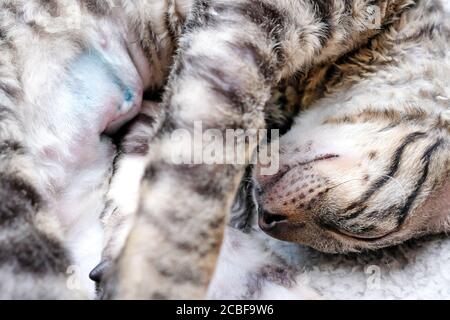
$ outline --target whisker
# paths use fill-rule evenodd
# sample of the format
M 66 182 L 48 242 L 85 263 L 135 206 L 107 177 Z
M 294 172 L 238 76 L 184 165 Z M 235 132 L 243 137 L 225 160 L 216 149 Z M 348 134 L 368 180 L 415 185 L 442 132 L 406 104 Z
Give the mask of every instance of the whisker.
M 375 173 L 378 175 L 382 177 L 386 177 L 392 181 L 401 189 L 403 198 L 404 196 L 405 198 L 407 194 L 406 189 L 402 183 L 396 178 L 389 175 L 380 173 Z M 331 187 L 329 187 L 329 189 L 333 189 L 343 185 L 344 184 L 351 182 L 358 181 L 362 181 L 365 179 L 361 178 L 353 178 L 355 179 L 350 179 L 343 182 L 335 185 Z M 375 172 L 369 172 L 369 174 L 373 174 Z
M 350 182 L 357 181 L 362 181 L 365 179 L 359 178 L 353 178 L 355 179 L 351 179 L 335 185 L 334 186 L 327 188 L 329 189 L 333 189 L 343 185 Z
M 401 195 L 404 197 L 406 197 L 408 193 L 407 194 L 406 189 L 402 183 L 396 178 L 390 175 L 386 174 L 381 174 L 377 172 L 369 172 L 370 174 L 374 173 L 382 177 L 385 177 L 389 179 L 395 183 L 401 190 L 403 194 Z

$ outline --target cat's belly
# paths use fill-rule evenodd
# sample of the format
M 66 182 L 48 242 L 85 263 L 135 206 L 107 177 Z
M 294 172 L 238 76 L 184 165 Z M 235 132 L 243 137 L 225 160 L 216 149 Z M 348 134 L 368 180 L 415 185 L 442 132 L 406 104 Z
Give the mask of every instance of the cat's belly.
M 121 65 L 117 68 L 109 61 L 110 55 L 92 48 L 85 51 L 71 64 L 66 80 L 61 89 L 66 103 L 69 103 L 69 109 L 78 119 L 80 128 L 84 127 L 92 133 L 100 134 L 105 132 L 112 133 L 138 113 L 142 103 L 143 85 L 139 75 L 131 61 L 122 60 Z M 113 54 L 112 58 L 116 58 Z
M 143 76 L 151 71 L 138 47 L 132 44 L 135 40 L 127 39 L 127 32 L 114 24 L 104 22 L 92 28 L 82 48 L 74 44 L 54 43 L 61 48 L 57 50 L 48 44 L 38 43 L 35 50 L 30 44 L 30 57 L 24 57 L 24 89 L 27 93 L 23 117 L 27 136 L 27 142 L 35 163 L 43 194 L 47 201 L 49 213 L 57 216 L 61 224 L 62 233 L 73 258 L 73 266 L 67 271 L 74 289 L 82 291 L 88 297 L 94 298 L 95 288 L 94 283 L 89 280 L 88 273 L 100 262 L 103 236 L 99 218 L 104 209 L 106 192 L 116 151 L 111 141 L 106 135 L 115 131 L 138 113 L 141 107 L 143 92 L 147 84 Z

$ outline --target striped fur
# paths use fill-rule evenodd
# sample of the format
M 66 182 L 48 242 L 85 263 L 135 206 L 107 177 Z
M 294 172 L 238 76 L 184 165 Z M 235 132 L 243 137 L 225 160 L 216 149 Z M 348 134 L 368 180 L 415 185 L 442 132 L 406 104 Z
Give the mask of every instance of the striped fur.
M 6 31 L 0 28 L 0 48 L 2 53 L 0 59 L 0 200 L 0 298 L 30 298 L 55 299 L 73 297 L 78 297 L 65 290 L 65 273 L 69 258 L 60 241 L 60 233 L 53 228 L 54 222 L 46 214 L 46 206 L 39 189 L 38 178 L 35 173 L 26 144 L 26 137 L 21 120 L 16 108 L 23 96 L 17 66 L 14 62 L 16 58 L 14 45 L 9 41 Z
M 6 182 L 6 190 L 18 188 L 21 195 L 1 212 L 1 216 L 18 218 L 25 211 L 32 216 L 30 230 L 39 229 L 38 235 L 57 259 L 50 259 L 46 273 L 56 282 L 61 280 L 61 271 L 72 257 L 66 234 L 60 232 L 55 218 L 64 224 L 66 211 L 70 209 L 87 210 L 76 205 L 86 200 L 86 194 L 95 203 L 94 218 L 103 210 L 105 191 L 101 184 L 109 177 L 111 161 L 111 144 L 108 138 L 100 138 L 101 128 L 89 135 L 79 118 L 72 118 L 72 126 L 93 140 L 74 145 L 83 150 L 73 154 L 69 148 L 72 140 L 57 130 L 51 135 L 44 135 L 48 119 L 39 118 L 49 110 L 56 113 L 64 108 L 54 109 L 55 74 L 64 74 L 74 60 L 84 52 L 88 52 L 81 64 L 97 59 L 100 51 L 100 61 L 122 61 L 102 70 L 108 76 L 118 70 L 122 78 L 116 77 L 116 83 L 136 81 L 136 96 L 142 90 L 157 90 L 167 84 L 161 108 L 165 114 L 155 125 L 146 111 L 141 119 L 148 127 L 133 131 L 138 140 L 124 140 L 121 150 L 137 158 L 134 187 L 140 189 L 138 199 L 118 200 L 119 213 L 134 217 L 134 225 L 124 227 L 122 238 L 126 238 L 127 228 L 131 229 L 122 252 L 103 278 L 105 298 L 196 298 L 203 297 L 216 263 L 226 218 L 244 171 L 244 166 L 220 165 L 175 166 L 164 160 L 174 148 L 183 148 L 169 139 L 175 129 L 191 129 L 194 121 L 202 120 L 207 127 L 223 130 L 230 128 L 264 128 L 272 109 L 267 106 L 273 88 L 286 79 L 308 73 L 313 67 L 330 64 L 351 51 L 365 45 L 369 39 L 398 23 L 403 12 L 413 5 L 413 0 L 384 0 L 372 1 L 354 0 L 312 1 L 220 0 L 124 1 L 79 0 L 75 2 L 35 0 L 31 1 L 1 0 L 0 10 L 7 15 L 0 23 L 0 42 L 2 47 L 0 88 L 2 127 L 0 145 L 10 159 L 1 165 L 0 171 Z M 53 181 L 81 181 L 80 176 L 93 178 L 87 167 L 97 172 L 96 183 L 97 191 L 74 196 L 61 212 L 54 210 L 56 196 L 81 187 L 76 184 L 54 193 L 61 187 Z M 55 136 L 58 143 L 56 166 L 61 177 L 47 167 L 49 154 L 45 153 L 45 161 L 40 161 L 43 141 L 38 138 Z M 0 260 L 1 265 L 14 267 L 7 273 L 2 273 L 0 277 L 15 279 L 11 274 L 21 272 L 26 276 L 34 275 L 16 256 L 8 254 Z M 368 28 L 364 23 L 368 7 L 375 4 L 381 8 L 381 29 Z M 436 139 L 422 157 L 426 166 L 437 148 L 444 143 Z M 38 78 L 45 80 L 45 85 L 35 79 L 36 68 L 47 63 L 57 72 L 49 72 L 42 68 Z M 104 212 L 104 223 L 121 224 L 114 212 Z M 72 156 L 87 170 L 75 171 L 68 177 Z M 87 165 L 76 155 L 101 150 Z M 115 259 L 121 245 L 106 245 L 108 258 Z M 82 20 L 68 26 L 61 22 L 74 17 L 79 10 Z M 4 296 L 27 296 L 23 292 L 16 293 L 7 287 Z M 27 290 L 28 296 L 40 297 L 39 291 Z M 106 129 L 118 129 L 112 120 L 106 124 Z M 14 231 L 10 236 L 18 240 L 23 233 Z M 121 117 L 132 116 L 136 111 L 134 107 Z M 94 120 L 103 119 L 104 114 L 94 114 Z M 59 286 L 69 296 L 77 295 Z M 120 185 L 120 180 L 113 181 L 113 186 Z M 37 248 L 40 258 L 46 255 Z M 59 123 L 50 117 L 57 129 Z M 117 48 L 108 52 L 108 45 Z M 126 91 L 125 97 L 134 97 Z M 316 238 L 312 245 L 322 241 Z
M 281 174 L 273 177 L 258 177 L 258 168 L 255 172 L 255 180 L 259 193 L 257 200 L 261 214 L 281 222 L 279 227 L 268 230 L 268 234 L 284 240 L 304 243 L 326 252 L 359 251 L 394 245 L 409 239 L 431 233 L 448 231 L 448 214 L 449 138 L 447 125 L 441 126 L 442 119 L 448 111 L 450 91 L 446 79 L 450 65 L 449 54 L 449 14 L 439 1 L 419 1 L 391 26 L 384 29 L 364 46 L 340 58 L 334 63 L 320 65 L 290 84 L 297 96 L 295 104 L 304 110 L 294 124 L 291 131 L 281 139 Z

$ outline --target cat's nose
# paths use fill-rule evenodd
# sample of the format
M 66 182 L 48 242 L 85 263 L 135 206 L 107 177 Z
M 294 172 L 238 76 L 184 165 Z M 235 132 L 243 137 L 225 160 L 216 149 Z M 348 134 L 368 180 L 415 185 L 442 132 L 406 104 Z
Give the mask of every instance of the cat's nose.
M 278 227 L 287 223 L 288 223 L 288 217 L 282 214 L 274 213 L 271 212 L 263 209 L 261 209 L 259 213 L 259 225 L 262 230 L 268 232 L 275 231 Z

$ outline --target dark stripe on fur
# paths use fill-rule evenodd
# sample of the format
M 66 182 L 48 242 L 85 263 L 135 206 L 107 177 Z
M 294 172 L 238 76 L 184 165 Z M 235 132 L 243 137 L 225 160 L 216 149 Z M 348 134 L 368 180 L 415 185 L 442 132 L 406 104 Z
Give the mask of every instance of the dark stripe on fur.
M 231 209 L 231 215 L 229 225 L 234 228 L 242 231 L 249 232 L 251 227 L 251 223 L 252 213 L 255 212 L 255 204 L 252 192 L 254 187 L 252 178 L 253 170 L 253 166 L 247 166 L 246 172 L 237 192 L 234 201 L 234 203 Z
M 0 226 L 10 223 L 13 220 L 18 217 L 22 217 L 26 215 L 34 214 L 38 209 L 41 203 L 41 197 L 34 188 L 21 178 L 10 175 L 4 175 L 0 174 Z
M 40 3 L 43 8 L 53 17 L 57 17 L 59 12 L 58 3 L 56 0 L 40 0 Z
M 396 123 L 394 123 L 389 125 L 382 129 L 378 131 L 380 133 L 388 131 L 393 129 L 399 126 L 401 124 L 398 122 Z
M 390 166 L 386 175 L 384 175 L 377 180 L 372 185 L 363 195 L 360 200 L 352 204 L 345 210 L 346 212 L 351 211 L 356 208 L 361 206 L 368 200 L 390 180 L 397 172 L 405 150 L 408 146 L 416 141 L 420 138 L 425 136 L 426 134 L 422 132 L 416 132 L 409 135 L 405 138 L 403 142 L 393 155 Z M 364 210 L 358 210 L 358 211 L 346 217 L 346 219 L 353 219 L 360 215 Z
M 276 45 L 274 49 L 277 60 L 280 65 L 285 61 L 285 54 L 280 45 L 284 38 L 284 29 L 287 24 L 286 17 L 287 15 L 281 12 L 280 10 L 270 3 L 259 0 L 250 0 L 237 7 L 240 14 L 249 18 L 251 22 L 257 25 L 258 27 L 263 29 L 269 37 Z
M 334 10 L 333 2 L 328 0 L 317 0 L 312 2 L 316 4 L 316 15 L 323 25 L 322 32 L 319 37 L 322 48 L 325 46 L 328 40 L 332 37 L 333 31 L 332 21 L 333 15 L 333 8 Z
M 202 28 L 214 26 L 220 19 L 216 17 L 223 17 L 223 23 L 227 21 L 225 17 L 227 13 L 231 16 L 235 15 L 246 18 L 245 21 L 252 23 L 265 32 L 274 44 L 274 52 L 280 65 L 285 60 L 284 53 L 280 45 L 284 38 L 284 28 L 287 24 L 285 20 L 286 15 L 281 12 L 271 3 L 259 0 L 250 0 L 243 3 L 239 3 L 235 5 L 227 4 L 226 5 L 218 3 L 212 4 L 208 1 L 196 1 L 196 3 L 191 17 L 185 26 L 185 30 L 191 32 L 196 30 L 201 27 Z M 213 9 L 216 15 L 210 13 Z M 233 19 L 231 23 L 237 23 Z
M 210 8 L 210 1 L 206 0 L 197 0 L 194 4 L 192 11 L 192 15 L 191 16 L 186 23 L 183 28 L 184 32 L 192 32 L 200 28 L 213 25 L 216 20 L 214 16 L 209 12 Z
M 368 225 L 356 223 L 349 225 L 344 227 L 343 229 L 348 232 L 357 236 L 360 235 L 365 235 L 370 232 L 374 231 L 376 229 L 376 225 Z
M 243 85 L 243 83 L 238 75 L 231 75 L 219 61 L 211 59 L 210 57 L 204 56 L 185 56 L 185 65 L 189 66 L 192 76 L 195 76 L 205 81 L 209 84 L 211 90 L 217 94 L 223 101 L 233 108 L 237 108 L 239 113 L 245 113 L 248 109 L 253 107 L 253 105 L 249 105 L 249 101 L 256 101 L 256 98 L 249 97 L 250 94 Z M 258 55 L 254 51 L 252 57 Z
M 380 211 L 379 210 L 375 211 L 369 212 L 366 214 L 365 219 L 369 221 L 372 220 L 379 221 L 388 217 L 392 215 L 393 212 L 398 212 L 399 210 L 398 205 L 393 205 L 388 208 Z
M 176 29 L 175 30 L 171 19 L 172 19 L 170 14 L 168 13 L 167 12 L 164 16 L 164 21 L 167 31 L 172 43 L 174 43 L 177 41 L 178 37 L 178 33 Z
M 2 91 L 9 97 L 16 100 L 19 99 L 20 95 L 20 93 L 19 89 L 13 87 L 5 83 L 0 82 L 0 91 Z
M 121 145 L 120 149 L 121 153 L 131 155 L 137 155 L 144 156 L 148 154 L 150 142 L 149 144 L 149 138 L 145 136 L 127 136 Z
M 25 272 L 40 275 L 60 273 L 65 273 L 67 268 L 70 264 L 65 251 L 59 243 L 36 230 L 30 223 L 27 228 L 15 237 L 11 237 L 7 243 L 0 243 L 0 265 L 3 264 L 11 266 L 15 268 L 17 272 Z
M 98 16 L 104 16 L 110 13 L 111 9 L 110 4 L 109 6 L 109 1 L 101 0 L 81 0 L 87 10 L 91 13 Z
M 23 150 L 23 148 L 18 142 L 14 141 L 3 141 L 5 142 L 0 142 L 0 156 L 3 155 L 9 155 L 12 153 L 14 153 L 19 152 Z
M 135 122 L 142 124 L 149 127 L 152 127 L 156 122 L 155 118 L 149 115 L 142 113 L 141 113 L 136 117 Z
M 247 42 L 243 42 L 239 43 L 230 43 L 229 46 L 242 60 L 247 61 L 258 67 L 258 69 L 266 80 L 270 83 L 273 82 L 273 78 L 275 74 L 275 70 L 273 65 L 271 62 L 271 57 L 267 56 L 264 52 L 253 43 Z
M 27 272 L 41 275 L 51 273 L 64 273 L 69 264 L 69 260 L 63 247 L 56 241 L 51 239 L 35 228 L 33 219 L 35 214 L 39 209 L 42 201 L 40 196 L 34 188 L 34 187 L 19 177 L 11 175 L 0 175 L 0 228 L 8 228 L 8 231 L 3 234 L 8 238 L 0 242 L 0 264 L 4 264 L 14 268 L 19 272 Z
M 397 45 L 398 44 L 399 44 L 407 42 L 412 42 L 416 43 L 420 41 L 423 38 L 428 38 L 432 39 L 435 33 L 436 33 L 440 34 L 441 30 L 441 26 L 433 23 L 426 25 L 419 30 L 419 31 L 412 35 L 395 41 Z
M 0 41 L 2 41 L 6 40 L 7 36 L 7 35 L 6 31 L 2 28 L 0 28 Z
M 11 2 L 6 3 L 0 2 L 0 8 L 4 9 L 15 15 L 18 15 L 19 13 L 19 9 L 17 5 L 18 3 L 15 4 Z
M 439 148 L 443 144 L 443 140 L 439 139 L 438 141 L 429 148 L 426 151 L 420 160 L 425 164 L 423 169 L 422 174 L 416 185 L 416 187 L 413 192 L 409 195 L 403 208 L 399 211 L 398 222 L 399 226 L 404 222 L 410 211 L 423 186 L 427 179 L 429 172 L 430 163 L 433 155 Z
M 227 184 L 221 184 L 220 181 L 228 181 L 228 178 L 236 174 L 237 169 L 232 166 L 226 165 L 170 165 L 162 163 L 153 165 L 153 169 L 149 168 L 146 172 L 144 179 L 151 180 L 149 181 L 156 179 L 155 174 L 158 175 L 158 172 L 168 172 L 179 177 L 179 181 L 187 181 L 189 190 L 190 190 L 206 198 L 219 199 L 223 199 L 234 190 Z

